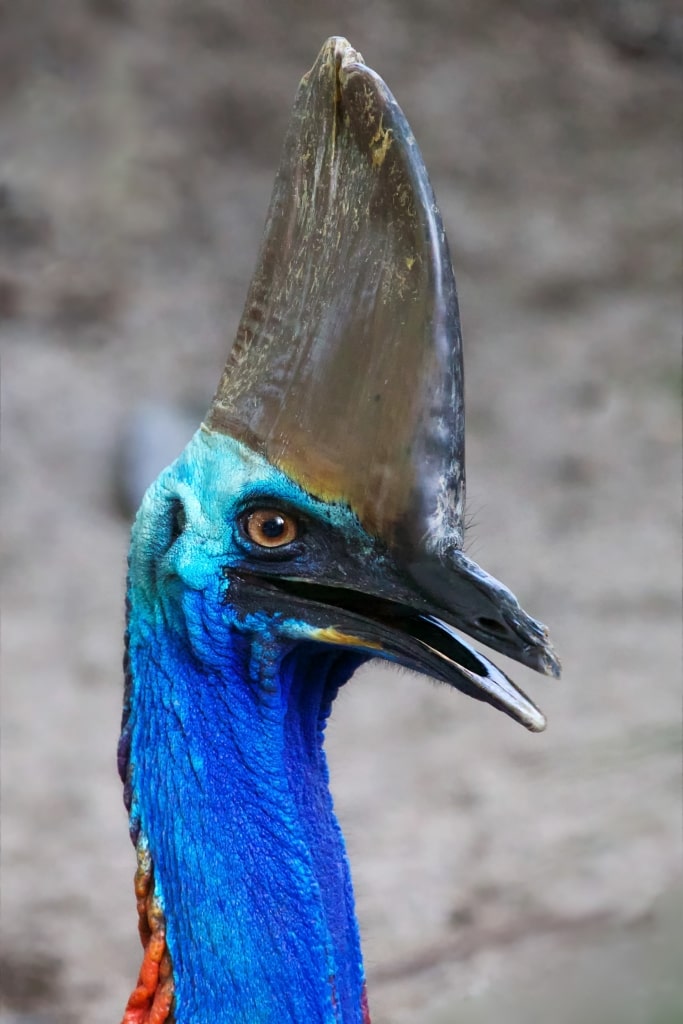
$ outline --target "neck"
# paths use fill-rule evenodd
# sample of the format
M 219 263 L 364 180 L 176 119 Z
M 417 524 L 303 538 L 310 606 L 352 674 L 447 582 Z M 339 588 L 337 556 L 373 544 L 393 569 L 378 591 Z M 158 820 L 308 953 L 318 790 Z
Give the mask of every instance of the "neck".
M 359 1024 L 366 1018 L 363 969 L 351 885 L 342 836 L 333 811 L 322 741 L 325 723 L 336 691 L 359 664 L 359 657 L 306 645 L 277 648 L 224 626 L 220 653 L 203 635 L 208 617 L 205 595 L 192 591 L 184 597 L 182 627 L 160 609 L 138 607 L 132 591 L 129 624 L 129 686 L 123 736 L 124 757 L 129 768 L 131 827 L 149 849 L 153 866 L 155 897 L 163 911 L 175 990 L 174 1017 L 176 1024 L 208 1024 L 212 1022 Z

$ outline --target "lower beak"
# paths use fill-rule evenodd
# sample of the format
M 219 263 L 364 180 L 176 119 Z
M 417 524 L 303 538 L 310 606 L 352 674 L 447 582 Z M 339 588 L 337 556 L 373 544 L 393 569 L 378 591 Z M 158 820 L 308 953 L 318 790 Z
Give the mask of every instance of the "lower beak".
M 453 627 L 434 614 L 416 610 L 405 604 L 340 587 L 331 587 L 300 579 L 231 574 L 231 582 L 252 605 L 255 597 L 260 608 L 285 617 L 286 622 L 297 621 L 297 634 L 301 636 L 301 624 L 306 623 L 304 634 L 312 640 L 364 652 L 371 656 L 384 658 L 446 683 L 475 699 L 487 702 L 535 733 L 545 729 L 546 719 L 535 705 L 506 675 L 462 638 Z

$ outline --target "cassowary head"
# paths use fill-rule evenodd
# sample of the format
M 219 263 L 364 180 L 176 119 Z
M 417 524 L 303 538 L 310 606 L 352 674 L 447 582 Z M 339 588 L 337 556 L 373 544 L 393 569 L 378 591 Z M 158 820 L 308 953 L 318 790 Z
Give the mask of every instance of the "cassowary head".
M 178 1021 L 357 1021 L 364 1010 L 363 975 L 346 863 L 326 784 L 321 732 L 335 692 L 364 659 L 380 656 L 432 677 L 498 708 L 536 732 L 545 726 L 541 712 L 507 677 L 459 635 L 456 629 L 537 670 L 557 675 L 560 669 L 544 627 L 526 614 L 510 591 L 462 554 L 465 489 L 462 352 L 456 289 L 443 226 L 417 145 L 390 91 L 344 39 L 330 39 L 300 85 L 277 177 L 259 259 L 234 347 L 205 422 L 185 451 L 147 492 L 135 526 L 130 558 L 128 684 L 121 752 L 145 898 L 143 938 L 162 934 L 164 998 Z M 142 1007 L 159 998 L 154 986 L 137 993 Z

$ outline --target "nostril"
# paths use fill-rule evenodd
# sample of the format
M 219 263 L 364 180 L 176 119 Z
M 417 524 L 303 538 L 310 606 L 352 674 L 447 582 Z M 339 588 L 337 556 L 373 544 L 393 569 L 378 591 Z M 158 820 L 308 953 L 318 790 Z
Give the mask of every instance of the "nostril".
M 482 630 L 490 634 L 501 637 L 508 637 L 508 630 L 504 623 L 498 621 L 487 617 L 480 617 L 475 620 L 475 624 Z

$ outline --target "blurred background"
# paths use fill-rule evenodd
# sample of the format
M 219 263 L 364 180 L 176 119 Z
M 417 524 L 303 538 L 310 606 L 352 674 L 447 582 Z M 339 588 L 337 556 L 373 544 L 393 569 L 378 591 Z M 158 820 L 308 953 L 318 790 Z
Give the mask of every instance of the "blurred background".
M 680 99 L 683 25 L 679 0 L 530 0 L 509 5 L 499 0 L 347 0 L 343 5 L 289 0 L 0 0 L 0 330 L 2 334 L 3 813 L 2 1024 L 108 1024 L 118 1020 L 140 963 L 132 880 L 134 863 L 114 760 L 120 710 L 123 597 L 132 489 L 181 448 L 210 399 L 242 310 L 294 91 L 328 34 L 345 34 L 394 90 L 422 149 L 449 234 L 461 299 L 467 372 L 469 553 L 515 590 L 526 608 L 549 624 L 566 669 L 560 684 L 504 664 L 550 716 L 547 733 L 534 737 L 481 704 L 378 664 L 361 672 L 340 696 L 329 734 L 333 791 L 350 847 L 375 1024 L 576 1021 L 664 1024 L 683 1019 L 680 768 L 680 153 L 672 113 Z

